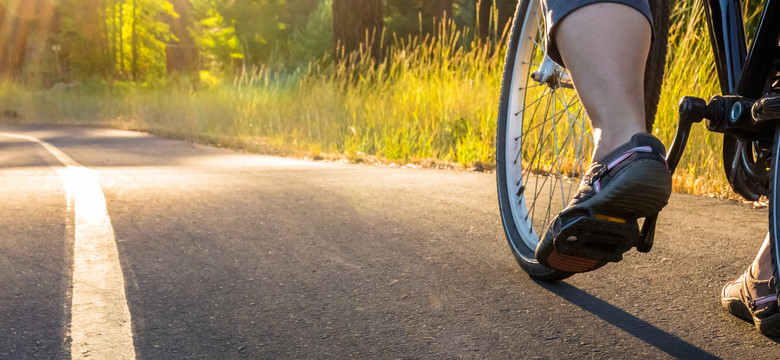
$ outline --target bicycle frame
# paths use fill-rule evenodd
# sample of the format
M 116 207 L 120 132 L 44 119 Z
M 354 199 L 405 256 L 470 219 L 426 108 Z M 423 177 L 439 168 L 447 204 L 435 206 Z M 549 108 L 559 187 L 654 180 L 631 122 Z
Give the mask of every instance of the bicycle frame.
M 748 52 L 740 0 L 706 0 L 705 9 L 716 66 L 723 96 L 716 96 L 708 103 L 688 97 L 682 98 L 680 106 L 680 128 L 684 130 L 692 123 L 707 119 L 707 127 L 710 131 L 724 133 L 724 166 L 728 176 L 734 166 L 746 165 L 750 171 L 760 168 L 760 164 L 747 164 L 744 160 L 750 158 L 743 153 L 754 150 L 751 142 L 757 142 L 755 147 L 764 148 L 767 143 L 771 144 L 775 122 L 766 120 L 775 118 L 766 116 L 756 117 L 754 105 L 776 112 L 773 108 L 779 105 L 780 97 L 770 99 L 762 98 L 767 89 L 765 85 L 769 73 L 780 66 L 780 53 L 778 49 L 780 38 L 780 0 L 767 0 L 751 47 Z M 729 176 L 729 181 L 737 192 L 748 198 L 757 199 L 758 195 L 745 196 L 751 190 L 745 185 L 736 187 Z M 684 147 L 683 141 L 680 147 L 670 149 L 670 156 L 674 162 Z M 688 134 L 680 134 L 684 139 Z
M 763 80 L 772 65 L 772 49 L 777 47 L 780 28 L 776 23 L 780 17 L 780 1 L 767 0 L 764 9 L 752 46 L 748 55 L 744 27 L 741 0 L 706 0 L 705 7 L 712 46 L 715 56 L 715 62 L 721 86 L 722 94 L 727 95 L 739 95 L 754 99 L 761 97 L 761 89 L 756 90 L 755 86 L 749 86 Z
M 747 52 L 741 0 L 707 0 L 705 4 L 709 32 L 722 94 L 728 96 L 741 96 L 749 100 L 759 99 L 764 93 L 763 87 L 754 85 L 763 83 L 772 66 L 775 58 L 773 52 L 777 45 L 779 27 L 776 23 L 780 13 L 780 1 L 767 0 L 749 55 Z M 755 186 L 743 181 L 736 181 L 737 172 L 745 171 L 757 183 L 768 182 L 769 176 L 762 165 L 750 160 L 752 156 L 753 148 L 763 146 L 751 144 L 749 140 L 760 140 L 763 145 L 770 144 L 773 139 L 767 136 L 773 133 L 773 124 L 758 124 L 749 116 L 745 116 L 742 120 L 742 130 L 722 121 L 714 128 L 708 123 L 710 130 L 724 133 L 722 154 L 724 169 L 733 190 L 749 200 L 758 200 L 761 194 Z M 741 101 L 743 105 L 751 106 L 750 101 Z M 723 108 L 733 105 L 726 100 Z M 728 108 L 720 111 L 727 112 Z
M 693 123 L 708 119 L 707 128 L 711 131 L 724 133 L 724 167 L 728 176 L 735 166 L 741 166 L 749 172 L 763 165 L 749 164 L 746 151 L 752 150 L 752 141 L 764 142 L 773 140 L 776 121 L 757 122 L 750 110 L 766 89 L 754 85 L 766 82 L 765 77 L 780 58 L 779 44 L 780 38 L 780 0 L 767 0 L 749 53 L 747 48 L 741 0 L 706 0 L 705 9 L 716 66 L 723 96 L 715 96 L 709 104 L 705 100 L 686 96 L 680 101 L 678 129 L 667 156 L 670 171 L 674 171 L 683 153 Z M 657 216 L 647 217 L 642 227 L 639 251 L 646 252 L 652 247 Z M 736 192 L 759 199 L 747 185 L 734 184 L 729 175 L 729 181 Z M 774 97 L 771 102 L 777 107 L 780 97 Z M 780 265 L 780 252 L 776 260 Z
M 727 95 L 736 95 L 736 88 L 741 75 L 747 53 L 743 19 L 741 8 L 742 0 L 706 0 L 705 7 L 712 47 L 715 54 L 715 62 L 721 86 L 722 94 Z

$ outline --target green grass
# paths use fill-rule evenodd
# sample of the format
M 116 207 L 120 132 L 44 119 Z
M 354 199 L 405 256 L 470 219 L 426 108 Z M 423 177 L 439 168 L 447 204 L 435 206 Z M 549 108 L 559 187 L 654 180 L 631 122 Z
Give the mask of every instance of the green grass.
M 250 71 L 231 82 L 218 83 L 194 92 L 189 86 L 147 87 L 129 84 L 97 85 L 78 85 L 70 89 L 35 91 L 8 83 L 0 84 L 0 110 L 14 110 L 23 116 L 16 122 L 104 126 L 147 131 L 166 136 L 267 153 L 319 156 L 335 154 L 357 161 L 368 158 L 407 163 L 432 160 L 489 168 L 495 163 L 494 149 L 498 99 L 504 55 L 479 44 L 464 44 L 464 33 L 442 27 L 437 40 L 396 40 L 384 63 L 375 66 L 368 61 L 356 61 L 349 67 L 332 65 L 327 59 L 304 68 L 286 72 L 261 69 Z M 719 92 L 700 2 L 675 2 L 668 63 L 655 132 L 667 145 L 671 143 L 676 124 L 677 101 L 683 94 L 707 98 Z M 696 125 L 675 180 L 676 191 L 730 196 L 720 159 L 720 135 L 707 133 L 702 125 Z

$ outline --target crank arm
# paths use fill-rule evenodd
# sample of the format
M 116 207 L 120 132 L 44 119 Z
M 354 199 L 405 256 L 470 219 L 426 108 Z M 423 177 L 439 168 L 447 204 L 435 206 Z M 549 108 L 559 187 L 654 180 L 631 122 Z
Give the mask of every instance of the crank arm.
M 705 100 L 698 98 L 685 96 L 680 100 L 678 114 L 678 125 L 673 142 L 667 154 L 667 163 L 670 173 L 673 175 L 682 156 L 690 134 L 691 128 L 693 123 L 701 122 L 711 109 L 707 105 Z M 654 242 L 655 227 L 657 222 L 658 214 L 646 217 L 640 232 L 640 237 L 636 245 L 638 251 L 645 253 L 650 251 Z

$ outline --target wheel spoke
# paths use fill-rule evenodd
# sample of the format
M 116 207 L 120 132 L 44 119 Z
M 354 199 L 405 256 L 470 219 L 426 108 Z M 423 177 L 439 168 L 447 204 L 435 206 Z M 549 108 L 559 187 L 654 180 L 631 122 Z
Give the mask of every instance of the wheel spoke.
M 529 37 L 534 44 L 542 51 L 544 55 L 547 55 L 545 48 L 540 45 L 539 44 L 535 39 L 532 39 Z
M 576 164 L 579 169 L 579 176 L 583 176 L 583 156 L 585 149 L 584 139 L 585 131 L 580 131 L 580 140 L 578 141 L 574 140 L 575 149 L 576 157 Z M 563 102 L 569 104 L 566 109 L 568 116 L 570 128 L 570 133 L 575 135 L 575 130 L 573 122 L 580 123 L 576 120 L 582 112 L 582 107 L 580 106 L 577 111 L 577 114 L 573 114 L 568 110 L 571 106 L 579 102 L 578 100 L 579 98 L 575 96 L 571 102 L 569 103 L 564 93 L 561 93 L 560 96 L 563 100 Z
M 577 121 L 577 117 L 574 117 L 575 122 L 576 122 L 580 129 L 581 129 L 582 133 L 586 134 L 591 141 L 592 142 L 594 142 L 594 140 L 592 136 L 593 135 L 589 133 L 583 124 L 584 121 L 583 122 Z M 584 116 L 583 119 L 584 120 Z
M 528 169 L 529 175 L 533 170 L 533 163 L 536 159 L 537 155 L 540 153 L 543 143 L 541 140 L 544 133 L 544 126 L 542 126 L 542 129 L 539 134 L 539 141 L 536 146 L 537 148 L 533 157 L 530 165 Z M 535 180 L 534 198 L 533 202 L 530 207 L 531 209 L 531 220 L 535 219 L 535 212 L 536 208 L 535 206 L 539 193 L 539 184 L 538 177 L 536 182 Z M 550 104 L 552 100 L 552 97 L 549 97 L 544 111 L 545 115 L 547 114 Z M 537 160 L 537 173 L 539 173 L 539 163 Z M 543 120 L 546 124 L 547 120 L 546 116 L 545 116 Z M 543 182 L 542 186 L 543 188 L 544 184 Z M 547 178 L 544 182 L 546 183 Z M 552 125 L 555 126 L 555 124 Z
M 553 169 L 552 166 L 544 178 L 543 183 L 539 186 L 535 187 L 534 198 L 529 208 L 531 208 L 531 212 L 533 213 L 531 217 L 534 218 L 536 206 L 536 204 L 541 194 L 540 188 L 544 189 L 544 187 L 548 180 L 550 180 Z M 541 147 L 549 138 L 551 134 L 549 134 L 545 139 L 538 147 Z M 546 213 L 544 223 L 545 225 L 549 214 Z M 554 190 L 551 184 L 552 191 L 550 191 L 552 197 L 554 193 Z M 557 126 L 558 121 L 556 120 L 553 125 L 553 127 Z M 540 174 L 541 172 L 538 167 L 536 173 Z M 526 179 L 526 183 L 529 177 L 530 179 L 530 171 Z M 538 177 L 535 182 L 537 185 L 539 181 Z M 548 213 L 549 213 L 549 204 L 553 202 L 550 201 L 548 204 Z M 567 138 L 565 141 L 568 141 L 568 135 Z M 556 159 L 554 162 L 558 160 Z M 558 178 L 562 178 L 562 176 Z
M 538 33 L 543 42 L 545 46 L 541 49 L 546 49 L 546 36 L 543 35 L 545 34 L 540 23 L 540 17 L 538 16 L 536 16 L 536 21 L 537 25 Z
M 543 122 L 536 125 L 532 128 L 528 129 L 528 131 L 523 133 L 520 137 L 516 137 L 515 139 L 516 141 L 521 138 L 525 137 L 531 130 L 535 129 L 544 124 L 546 123 L 544 122 Z M 520 152 L 521 148 L 516 155 L 514 160 L 515 162 L 516 163 L 522 151 L 521 150 Z M 546 138 L 543 140 L 546 142 L 552 134 L 548 133 Z M 554 115 L 558 115 L 563 114 L 564 111 L 560 111 Z M 534 155 L 534 159 L 537 153 L 539 152 L 535 152 Z
M 530 172 L 529 174 L 533 172 L 533 165 L 535 161 L 541 152 L 543 143 L 549 138 L 550 134 L 549 133 L 545 139 L 537 142 L 533 155 L 529 161 L 529 166 L 524 169 L 521 168 L 521 170 Z M 546 115 L 541 124 L 542 128 L 538 135 L 540 140 L 544 133 L 544 126 L 547 121 Z M 546 114 L 550 104 L 553 98 L 548 98 L 546 103 L 545 114 Z M 518 150 L 522 153 L 522 148 Z M 535 112 L 534 117 L 535 119 Z M 539 125 L 535 126 L 538 127 Z M 538 174 L 538 168 L 537 171 Z
M 565 150 L 565 147 L 570 137 L 568 134 L 560 146 L 560 150 L 557 143 L 557 136 L 555 128 L 553 128 L 554 135 L 555 141 L 554 139 L 554 144 L 556 151 L 556 158 L 554 161 L 557 166 L 558 182 L 560 186 L 562 200 L 562 204 L 566 204 L 566 200 L 563 187 L 563 175 L 561 169 L 561 156 L 562 152 L 561 150 Z M 550 203 L 552 203 L 552 194 L 550 198 Z
M 551 165 L 547 176 L 552 178 L 553 174 L 553 170 L 557 170 L 558 177 L 557 182 L 561 184 L 561 195 L 563 195 L 563 192 L 561 180 L 562 177 L 560 172 L 559 159 L 560 155 L 559 150 L 557 143 L 557 133 L 556 129 L 557 127 L 555 113 L 555 107 L 553 104 L 553 112 L 552 117 L 554 125 L 555 124 L 552 128 L 553 140 L 552 144 L 556 158 Z M 547 207 L 544 224 L 548 223 L 547 219 L 551 218 L 552 214 L 552 206 L 556 188 L 555 183 L 556 181 L 554 179 L 550 182 L 550 186 Z M 555 92 L 553 92 L 553 96 L 556 97 Z
M 540 97 L 531 104 L 536 103 L 533 114 L 535 115 L 538 110 L 540 103 L 541 105 L 541 100 L 545 99 L 547 94 L 549 94 L 549 90 L 545 89 L 545 90 Z M 514 163 L 517 164 L 517 161 L 520 156 L 522 152 L 522 138 L 521 143 L 517 149 L 517 153 L 514 159 Z M 527 106 L 522 110 L 524 116 L 521 119 L 520 129 L 521 131 L 521 137 L 525 136 L 526 132 L 522 131 L 522 127 L 525 122 L 525 115 L 524 111 Z M 525 93 L 523 97 L 527 97 L 527 93 Z M 519 115 L 519 111 L 515 116 Z M 514 139 L 517 141 L 517 138 Z M 521 170 L 522 173 L 522 167 Z
M 513 114 L 516 118 L 520 113 L 525 111 L 529 107 L 539 103 L 544 97 L 548 92 L 546 89 L 541 96 L 536 100 L 526 106 L 522 109 Z M 528 89 L 526 88 L 521 88 L 521 90 L 524 89 Z
M 531 128 L 527 129 L 521 136 L 521 137 L 525 136 L 528 132 L 537 128 L 541 125 L 539 123 Z M 565 110 L 561 110 L 554 115 L 558 116 L 556 115 L 561 115 L 565 112 L 568 112 Z
M 540 126 L 546 126 L 548 119 L 552 118 L 552 131 L 542 140 L 538 141 L 536 148 L 530 162 L 530 166 L 526 167 L 523 183 L 527 183 L 530 178 L 531 173 L 541 174 L 540 160 L 542 149 L 552 135 L 556 154 L 555 158 L 551 165 L 557 166 L 557 174 L 562 200 L 562 206 L 566 205 L 566 198 L 571 196 L 573 188 L 573 183 L 567 193 L 563 187 L 563 173 L 561 160 L 564 153 L 560 150 L 565 147 L 572 138 L 572 133 L 568 134 L 561 144 L 559 149 L 556 129 L 560 120 L 559 115 L 565 115 L 568 120 L 569 128 L 573 129 L 571 117 L 578 117 L 570 112 L 570 107 L 579 102 L 575 97 L 571 102 L 567 101 L 564 94 L 559 94 L 559 91 L 549 91 L 550 97 L 546 106 L 544 119 L 541 124 L 537 124 L 527 130 L 529 131 Z M 551 167 L 542 181 L 541 186 L 537 177 L 533 200 L 529 207 L 531 218 L 535 220 L 537 203 L 542 192 L 541 189 L 549 188 L 547 210 L 543 218 L 542 226 L 546 226 L 552 215 L 552 200 L 555 195 L 555 180 L 552 180 L 554 168 Z M 550 109 L 553 97 L 557 98 L 565 108 L 556 112 L 554 106 L 551 114 Z M 580 150 L 576 151 L 579 161 L 580 175 L 582 172 L 582 146 L 578 146 Z M 544 135 L 544 127 L 540 132 L 540 140 Z M 535 172 L 534 165 L 536 166 Z
M 521 91 L 523 90 L 530 89 L 543 86 L 547 85 L 545 84 L 534 84 L 536 85 L 532 85 L 524 87 L 518 88 L 517 90 Z
M 576 156 L 574 167 L 571 172 L 575 172 L 579 167 L 579 176 L 582 176 L 582 166 L 583 168 L 582 154 L 584 153 L 583 134 L 585 132 L 581 132 L 579 142 L 575 139 L 573 140 L 575 156 Z M 559 98 L 562 98 L 563 103 L 567 104 L 566 109 L 569 126 L 569 136 L 575 136 L 575 129 L 572 123 L 572 118 L 576 119 L 583 109 L 580 106 L 576 115 L 572 114 L 569 109 L 574 104 L 578 102 L 575 96 L 570 103 L 566 98 L 565 93 L 561 93 Z M 566 198 L 571 198 L 574 187 L 574 182 L 572 181 L 569 187 L 568 193 L 566 194 Z

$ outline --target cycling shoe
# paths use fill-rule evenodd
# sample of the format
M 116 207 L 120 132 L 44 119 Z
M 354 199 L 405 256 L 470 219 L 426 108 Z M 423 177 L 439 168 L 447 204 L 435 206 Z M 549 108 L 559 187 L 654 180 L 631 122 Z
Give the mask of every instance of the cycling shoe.
M 778 303 L 774 288 L 774 279 L 760 281 L 753 278 L 749 269 L 737 279 L 728 283 L 723 287 L 721 297 L 721 303 L 724 309 L 733 315 L 745 320 L 753 322 L 756 327 L 763 335 L 776 337 L 780 336 L 780 311 L 778 311 Z M 756 289 L 755 300 L 748 289 L 748 283 Z
M 580 273 L 594 270 L 608 263 L 622 260 L 622 255 L 639 242 L 639 231 L 637 219 L 656 214 L 666 205 L 671 194 L 672 180 L 665 158 L 665 149 L 661 141 L 649 134 L 641 133 L 635 135 L 627 142 L 592 164 L 584 175 L 577 193 L 563 211 L 553 219 L 536 250 L 536 258 L 541 264 L 554 269 L 570 273 Z

